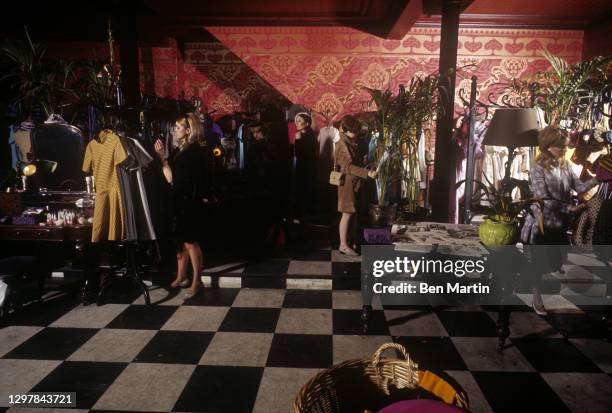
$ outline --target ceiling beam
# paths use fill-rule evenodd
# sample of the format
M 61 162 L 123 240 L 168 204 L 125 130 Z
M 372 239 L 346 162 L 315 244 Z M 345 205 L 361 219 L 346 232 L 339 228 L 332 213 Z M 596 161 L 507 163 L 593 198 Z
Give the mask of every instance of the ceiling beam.
M 386 37 L 389 39 L 401 40 L 413 26 L 418 19 L 423 15 L 423 0 L 409 0 L 397 19 L 392 25 Z
M 479 14 L 461 13 L 460 27 L 465 28 L 505 28 L 528 29 L 536 29 L 581 30 L 590 24 L 590 20 L 584 18 L 566 17 L 559 17 L 547 15 L 512 15 L 490 14 Z M 439 27 L 441 23 L 441 19 L 439 15 L 434 15 L 430 16 L 423 16 L 413 25 L 416 27 Z

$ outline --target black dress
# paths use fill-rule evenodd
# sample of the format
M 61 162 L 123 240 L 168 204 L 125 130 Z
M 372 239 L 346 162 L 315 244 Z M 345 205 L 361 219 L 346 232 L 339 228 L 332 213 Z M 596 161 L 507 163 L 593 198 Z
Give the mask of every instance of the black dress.
M 315 189 L 317 174 L 317 154 L 318 146 L 316 134 L 311 128 L 307 128 L 300 138 L 295 140 L 295 181 L 294 186 L 296 215 L 302 220 L 305 211 L 312 211 L 316 196 Z
M 207 154 L 207 149 L 194 142 L 181 151 L 176 151 L 168 161 L 172 172 L 173 217 L 172 230 L 176 242 L 196 242 L 202 237 L 204 207 L 203 199 L 208 191 L 209 182 L 208 169 L 210 160 Z

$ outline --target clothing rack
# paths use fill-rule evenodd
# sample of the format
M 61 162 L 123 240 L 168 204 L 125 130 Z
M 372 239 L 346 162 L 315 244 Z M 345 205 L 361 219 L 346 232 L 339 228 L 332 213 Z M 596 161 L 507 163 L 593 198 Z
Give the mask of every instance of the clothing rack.
M 148 307 L 151 303 L 148 288 L 144 282 L 143 282 L 137 258 L 137 253 L 138 243 L 136 242 L 129 241 L 125 242 L 120 242 L 116 245 L 120 248 L 125 247 L 126 265 L 124 269 L 124 276 L 129 278 L 140 291 L 144 298 L 145 303 Z M 104 296 L 110 288 L 116 276 L 116 272 L 122 268 L 118 267 L 111 267 L 111 275 L 107 280 L 109 281 L 102 285 L 96 299 L 97 305 L 101 305 Z
M 533 83 L 520 85 L 515 83 L 510 84 L 500 83 L 497 88 L 489 93 L 487 97 L 488 104 L 477 98 L 477 77 L 472 75 L 470 85 L 470 97 L 468 101 L 465 97 L 466 91 L 460 88 L 458 95 L 466 108 L 467 107 L 469 126 L 465 184 L 463 222 L 469 224 L 473 218 L 471 208 L 473 192 L 475 161 L 474 155 L 475 149 L 475 124 L 478 117 L 483 117 L 484 120 L 488 119 L 491 114 L 491 109 L 506 108 L 531 108 L 535 107 L 535 103 L 537 88 L 537 84 Z M 508 154 L 508 158 L 505 167 L 505 176 L 510 178 L 510 169 L 516 153 L 514 151 Z M 501 94 L 501 104 L 496 103 L 492 97 Z M 515 95 L 502 93 L 509 90 L 515 91 Z M 533 147 L 530 151 L 534 152 Z
M 149 291 L 142 278 L 142 269 L 138 259 L 138 251 L 139 243 L 132 241 L 105 241 L 107 242 L 90 244 L 86 248 L 85 258 L 87 275 L 81 293 L 81 301 L 86 305 L 94 302 L 99 306 L 103 304 L 104 298 L 109 292 L 113 284 L 120 274 L 124 277 L 128 277 L 138 289 L 144 297 L 145 304 L 148 306 L 151 304 Z M 100 255 L 102 246 L 105 251 L 120 249 L 124 249 L 125 255 L 124 262 L 117 264 L 111 263 L 101 266 L 96 265 Z M 109 273 L 104 279 L 94 275 L 94 268 L 104 269 Z M 111 259 L 115 257 L 115 251 L 111 251 Z

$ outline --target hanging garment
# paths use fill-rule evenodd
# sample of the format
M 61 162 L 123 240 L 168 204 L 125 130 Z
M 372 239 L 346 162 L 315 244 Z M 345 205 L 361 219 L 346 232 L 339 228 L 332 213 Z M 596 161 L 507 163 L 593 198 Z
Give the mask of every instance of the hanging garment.
M 583 211 L 578 219 L 578 223 L 574 235 L 574 242 L 578 247 L 589 248 L 593 245 L 593 236 L 597 219 L 600 212 L 603 200 L 602 198 L 596 195 L 586 203 L 587 209 Z
M 96 184 L 96 199 L 94 211 L 92 234 L 92 242 L 97 242 L 109 240 L 122 240 L 124 236 L 124 219 L 119 182 L 117 175 L 117 166 L 125 160 L 127 156 L 119 137 L 110 130 L 102 130 L 97 137 L 88 144 L 85 153 L 82 169 L 86 174 L 93 174 Z
M 9 136 L 8 143 L 10 147 L 11 157 L 11 167 L 15 170 L 18 166 L 19 161 L 21 160 L 20 155 L 19 149 L 16 143 L 15 138 L 15 133 L 13 127 L 9 127 Z
M 508 152 L 507 148 L 499 146 L 486 146 L 483 164 L 483 181 L 492 183 L 496 189 L 500 189 L 501 181 L 503 179 L 505 172 L 505 163 L 508 156 Z
M 455 165 L 455 179 L 457 183 L 466 179 L 467 169 L 467 161 L 469 141 L 469 118 L 464 117 L 453 135 L 453 140 L 457 145 Z M 483 122 L 476 120 L 474 127 L 474 171 L 473 180 L 480 181 L 484 178 L 483 174 L 485 159 L 484 150 L 482 144 L 487 127 Z M 466 185 L 460 185 L 456 191 L 455 202 L 453 210 L 454 222 L 459 222 L 459 204 L 463 202 Z M 424 164 L 424 135 L 421 139 L 423 143 L 422 155 L 419 151 L 419 156 L 422 156 Z M 424 180 L 421 184 L 423 189 L 426 186 Z M 425 176 L 424 171 L 421 176 Z
M 11 149 L 12 167 L 16 168 L 19 161 L 29 161 L 28 154 L 32 152 L 32 132 L 35 128 L 35 124 L 30 121 L 24 121 L 17 127 L 10 127 L 9 142 Z
M 579 246 L 589 248 L 595 245 L 610 245 L 612 242 L 611 212 L 612 194 L 612 155 L 601 155 L 595 162 L 595 170 L 596 176 L 600 183 L 597 193 L 587 202 L 587 208 L 581 215 L 578 221 L 575 238 L 575 243 Z M 600 251 L 605 252 L 606 248 L 604 248 Z
M 24 161 L 28 161 L 28 153 L 33 153 L 32 146 L 32 135 L 30 129 L 22 129 L 21 127 L 14 131 L 13 139 L 15 144 L 17 147 L 19 160 Z
M 612 200 L 612 154 L 606 154 L 608 155 L 603 155 L 598 158 L 595 163 L 595 171 L 597 179 L 601 182 L 598 192 L 599 196 L 606 200 Z
M 223 157 L 221 160 L 222 165 L 226 171 L 235 171 L 238 167 L 238 161 L 236 155 L 237 140 L 230 136 L 222 138 L 220 143 L 223 150 Z
M 117 171 L 125 220 L 125 239 L 130 241 L 141 240 L 155 240 L 156 238 L 153 226 L 143 178 L 143 168 L 146 168 L 153 159 L 140 144 L 137 140 L 130 138 L 120 138 L 121 143 L 126 153 L 127 158 L 117 166 Z
M 340 138 L 339 131 L 337 128 L 328 126 L 320 129 L 317 139 L 319 147 L 318 152 L 318 178 L 320 182 L 327 182 L 330 173 L 333 168 L 335 144 Z
M 242 124 L 238 127 L 237 131 L 238 151 L 239 168 L 242 174 L 245 168 L 245 153 L 244 130 L 244 124 Z

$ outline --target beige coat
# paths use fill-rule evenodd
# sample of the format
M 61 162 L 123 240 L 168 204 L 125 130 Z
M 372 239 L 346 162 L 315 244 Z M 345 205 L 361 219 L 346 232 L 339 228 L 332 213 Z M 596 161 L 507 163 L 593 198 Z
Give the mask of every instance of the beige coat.
M 363 159 L 365 154 L 361 153 L 359 149 L 358 144 L 355 140 L 352 140 L 345 135 L 341 133 L 341 140 L 336 144 L 335 153 L 335 161 L 340 171 L 344 173 L 344 183 L 338 187 L 338 211 L 345 213 L 356 213 L 355 202 L 356 194 L 364 183 L 367 178 L 368 170 L 363 167 Z

